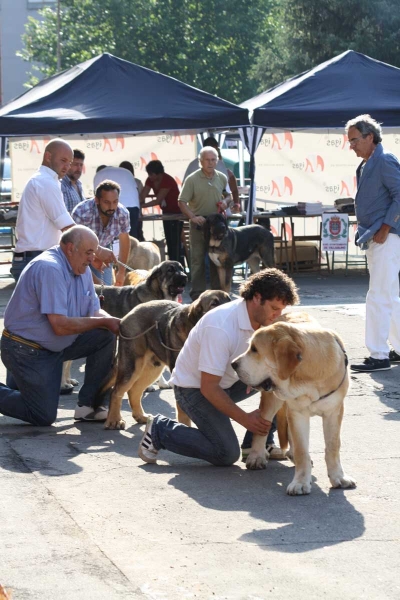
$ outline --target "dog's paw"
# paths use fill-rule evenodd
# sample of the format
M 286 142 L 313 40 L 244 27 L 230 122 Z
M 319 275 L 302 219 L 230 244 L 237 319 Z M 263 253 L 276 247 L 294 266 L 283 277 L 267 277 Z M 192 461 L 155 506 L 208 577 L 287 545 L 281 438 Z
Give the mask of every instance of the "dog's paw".
M 146 388 L 145 392 L 154 392 L 156 391 L 156 387 L 153 385 L 151 385 Z
M 257 470 L 266 469 L 268 462 L 268 455 L 266 452 L 260 455 L 259 453 L 251 451 L 248 456 L 246 460 L 246 468 L 250 470 Z
M 135 421 L 140 424 L 145 424 L 147 423 L 148 415 L 144 413 L 140 414 L 136 414 L 132 413 L 132 416 Z
M 125 424 L 125 422 L 120 415 L 116 417 L 112 416 L 109 415 L 104 425 L 104 428 L 107 429 L 117 430 L 121 430 L 125 429 L 126 422 Z
M 294 479 L 288 486 L 286 491 L 288 495 L 306 495 L 310 494 L 311 490 L 311 482 L 310 482 L 299 480 Z
M 336 477 L 331 477 L 330 480 L 331 484 L 333 488 L 355 488 L 357 484 L 356 485 L 356 480 L 346 474 Z
M 75 379 L 71 378 L 69 380 L 68 378 L 68 383 L 75 387 L 79 385 L 79 381 Z

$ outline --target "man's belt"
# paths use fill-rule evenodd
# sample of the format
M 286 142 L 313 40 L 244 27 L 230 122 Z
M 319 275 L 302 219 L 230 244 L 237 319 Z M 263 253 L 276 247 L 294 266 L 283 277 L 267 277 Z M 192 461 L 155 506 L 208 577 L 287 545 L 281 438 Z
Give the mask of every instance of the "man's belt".
M 42 250 L 38 250 L 36 251 L 32 251 L 18 252 L 14 252 L 14 257 L 29 257 L 38 255 L 42 253 L 44 251 Z
M 19 343 L 23 344 L 36 349 L 45 350 L 42 346 L 37 343 L 19 336 L 15 335 L 11 333 L 6 329 L 4 329 L 2 335 L 7 338 Z

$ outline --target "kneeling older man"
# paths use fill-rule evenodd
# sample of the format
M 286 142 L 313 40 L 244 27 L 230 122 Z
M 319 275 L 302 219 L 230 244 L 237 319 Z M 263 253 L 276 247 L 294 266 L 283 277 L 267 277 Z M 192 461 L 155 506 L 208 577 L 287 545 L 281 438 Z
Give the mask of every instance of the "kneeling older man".
M 4 323 L 5 327 L 1 340 L 1 358 L 7 369 L 7 385 L 0 384 L 0 413 L 37 425 L 50 425 L 56 420 L 59 397 L 63 361 L 87 357 L 84 382 L 80 392 L 75 414 L 76 419 L 102 421 L 108 416 L 105 407 L 92 408 L 92 402 L 105 376 L 110 371 L 114 354 L 115 336 L 119 330 L 119 319 L 112 317 L 101 308 L 95 291 L 89 266 L 93 260 L 98 247 L 98 237 L 85 226 L 77 225 L 64 232 L 61 237 L 60 244 L 51 248 L 32 260 L 23 271 L 5 311 Z

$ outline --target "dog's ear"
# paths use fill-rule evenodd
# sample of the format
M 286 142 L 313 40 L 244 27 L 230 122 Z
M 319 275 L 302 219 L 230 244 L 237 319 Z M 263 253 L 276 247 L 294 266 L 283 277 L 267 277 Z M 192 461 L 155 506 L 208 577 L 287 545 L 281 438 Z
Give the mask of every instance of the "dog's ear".
M 190 304 L 189 309 L 189 320 L 194 324 L 198 322 L 203 315 L 204 313 L 203 305 L 201 296 L 195 300 Z
M 153 267 L 149 273 L 148 278 L 144 281 L 153 289 L 159 289 L 159 275 L 164 264 L 164 262 L 161 262 L 161 263 Z
M 211 234 L 212 215 L 210 215 L 206 217 L 205 222 L 203 225 L 203 234 L 207 245 L 209 245 Z
M 281 338 L 274 346 L 274 350 L 278 371 L 278 377 L 282 380 L 287 380 L 292 375 L 299 365 L 302 359 L 302 349 L 298 343 L 288 335 Z

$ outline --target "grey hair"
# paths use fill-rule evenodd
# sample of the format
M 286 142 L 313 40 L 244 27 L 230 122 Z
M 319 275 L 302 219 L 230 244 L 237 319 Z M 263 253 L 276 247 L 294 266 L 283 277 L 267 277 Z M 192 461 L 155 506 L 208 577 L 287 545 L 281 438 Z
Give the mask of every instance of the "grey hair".
M 96 239 L 98 244 L 98 239 L 96 234 L 91 230 L 87 227 L 82 225 L 75 225 L 63 232 L 60 239 L 60 243 L 65 245 L 69 243 L 73 244 L 74 248 L 78 248 L 84 239 L 89 234 Z
M 218 157 L 218 153 L 216 149 L 210 146 L 204 146 L 200 151 L 198 157 L 199 161 L 201 160 L 205 152 L 211 152 L 214 154 L 218 162 L 219 155 Z
M 356 118 L 350 120 L 346 123 L 345 127 L 346 135 L 351 127 L 355 127 L 360 132 L 363 137 L 371 133 L 373 134 L 373 143 L 376 144 L 382 142 L 382 133 L 381 124 L 375 120 L 368 114 L 358 115 Z

